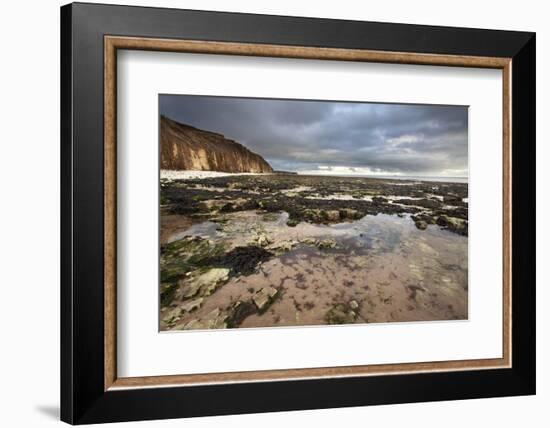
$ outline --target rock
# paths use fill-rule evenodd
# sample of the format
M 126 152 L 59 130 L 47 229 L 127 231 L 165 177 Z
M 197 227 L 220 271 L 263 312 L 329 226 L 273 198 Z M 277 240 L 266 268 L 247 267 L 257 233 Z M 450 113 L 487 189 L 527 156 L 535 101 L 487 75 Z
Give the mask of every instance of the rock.
M 163 322 L 166 324 L 172 324 L 176 322 L 180 319 L 180 315 L 182 311 L 181 307 L 176 307 L 176 308 L 168 310 L 166 314 L 164 314 L 163 318 Z
M 282 243 L 281 244 L 278 248 L 279 250 L 284 251 L 290 251 L 292 248 L 294 244 L 295 243 L 288 241 L 286 241 Z
M 326 220 L 331 222 L 335 222 L 340 220 L 340 211 L 338 210 L 326 210 L 328 211 L 323 211 L 322 213 Z
M 220 285 L 228 280 L 230 270 L 226 268 L 213 268 L 205 272 L 190 278 L 184 278 L 178 282 L 182 289 L 182 298 L 190 298 L 199 294 L 202 296 L 207 296 L 213 293 L 218 287 Z
M 278 252 L 283 252 L 290 251 L 296 243 L 295 241 L 283 241 L 282 243 L 276 244 L 269 249 Z
M 418 229 L 422 230 L 426 230 L 428 225 L 424 220 L 417 220 L 415 221 L 415 225 Z
M 196 281 L 202 285 L 205 285 L 219 282 L 227 280 L 229 272 L 229 269 L 225 268 L 212 268 L 198 277 Z
M 411 199 L 403 198 L 405 199 L 400 199 L 393 201 L 397 204 L 412 206 L 416 206 L 433 209 L 438 208 L 441 204 L 439 200 L 425 199 Z
M 215 329 L 222 329 L 227 327 L 225 320 L 227 316 L 221 312 L 219 308 L 217 308 L 207 314 L 202 318 L 198 319 L 194 319 L 184 324 L 175 327 L 174 330 L 182 330 Z
M 265 247 L 271 243 L 272 243 L 272 241 L 266 234 L 262 233 L 261 232 L 258 236 L 257 240 L 257 244 L 262 247 Z
M 198 207 L 200 211 L 207 211 L 209 212 L 216 211 L 222 208 L 227 202 L 224 200 L 215 199 L 211 199 L 209 200 L 203 201 L 198 204 Z
M 177 297 L 181 300 L 191 298 L 198 294 L 201 285 L 197 282 L 190 279 L 187 274 L 186 277 L 178 281 L 179 291 L 178 289 Z
M 213 282 L 209 284 L 202 287 L 201 290 L 200 294 L 203 296 L 208 296 L 212 294 L 222 285 L 226 282 L 228 278 L 226 276 L 224 279 L 219 281 Z
M 304 238 L 300 240 L 300 242 L 306 245 L 317 245 L 317 244 L 319 241 L 313 238 Z
M 178 286 L 177 282 L 175 283 L 161 283 L 160 285 L 160 289 L 161 305 L 163 308 L 170 304 L 172 302 L 178 288 Z
M 228 328 L 233 328 L 237 327 L 249 316 L 257 312 L 257 308 L 252 301 L 237 301 L 229 310 L 229 314 L 226 319 L 226 323 Z
M 221 201 L 226 203 L 219 209 L 219 213 L 225 213 L 256 209 L 260 207 L 256 201 L 257 200 L 241 198 L 237 198 L 228 203 L 227 201 Z
M 217 266 L 223 266 L 229 268 L 232 275 L 249 275 L 253 273 L 257 270 L 259 264 L 268 260 L 275 255 L 273 253 L 257 245 L 235 247 L 228 252 L 206 260 L 207 263 Z
M 337 247 L 337 243 L 334 240 L 330 239 L 323 239 L 325 240 L 318 241 L 316 244 L 316 246 L 320 249 L 332 249 L 336 247 Z
M 372 202 L 375 204 L 384 204 L 388 203 L 388 201 L 387 199 L 383 197 L 376 196 L 372 198 Z
M 278 289 L 271 287 L 264 287 L 255 294 L 252 299 L 254 303 L 260 312 L 264 312 L 267 308 L 273 301 L 278 293 Z
M 205 316 L 202 322 L 205 323 L 208 329 L 218 329 L 227 327 L 225 320 L 227 316 L 221 312 L 219 308 L 216 308 Z
M 237 172 L 272 173 L 272 167 L 259 155 L 252 152 L 237 142 L 226 138 L 221 134 L 199 129 L 179 123 L 161 115 L 160 124 L 161 168 L 169 170 L 191 170 Z
M 413 205 L 421 206 L 421 207 L 433 209 L 438 208 L 441 204 L 441 202 L 437 199 L 428 199 L 424 198 L 426 199 L 417 200 Z
M 300 222 L 299 220 L 295 219 L 288 219 L 286 223 L 288 227 L 293 227 L 297 226 Z
M 431 224 L 435 224 L 436 223 L 434 218 L 429 214 L 425 213 L 421 213 L 416 215 L 411 216 L 411 218 L 415 223 L 416 224 L 417 222 L 421 222 L 426 223 L 426 226 Z M 426 228 L 422 229 L 421 228 L 423 225 L 420 223 L 420 227 L 416 225 L 419 229 L 423 230 Z
M 463 205 L 463 201 L 462 198 L 457 196 L 452 195 L 450 196 L 444 196 L 443 201 L 445 203 L 451 205 Z
M 359 305 L 357 301 L 353 300 L 352 299 L 349 303 L 349 307 L 353 310 L 354 310 L 358 309 Z
M 357 317 L 357 313 L 345 305 L 343 304 L 336 304 L 325 314 L 325 319 L 328 324 L 345 324 L 354 323 Z
M 303 210 L 303 218 L 311 222 L 316 223 L 322 223 L 326 218 L 323 211 L 319 209 L 308 209 L 310 208 Z
M 348 208 L 344 208 L 339 210 L 339 215 L 341 219 L 351 219 L 353 220 L 361 218 L 363 216 L 357 210 Z
M 418 296 L 418 291 L 424 292 L 426 291 L 422 286 L 416 285 L 408 285 L 407 287 L 409 291 L 409 299 L 414 300 L 416 300 L 417 294 Z
M 191 312 L 199 308 L 202 304 L 204 299 L 202 298 L 198 298 L 184 303 L 179 306 L 183 312 Z
M 468 235 L 468 222 L 465 220 L 447 216 L 448 215 L 442 215 L 438 217 L 436 222 L 438 225 L 443 227 L 458 234 L 466 236 Z
M 186 323 L 177 326 L 172 330 L 203 330 L 207 329 L 206 325 L 203 323 L 198 319 L 194 319 Z

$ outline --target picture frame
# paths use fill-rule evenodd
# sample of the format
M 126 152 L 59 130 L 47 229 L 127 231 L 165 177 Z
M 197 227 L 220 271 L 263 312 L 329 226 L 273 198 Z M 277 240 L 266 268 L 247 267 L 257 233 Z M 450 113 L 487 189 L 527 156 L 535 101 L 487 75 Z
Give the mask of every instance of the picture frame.
M 518 32 L 197 11 L 74 3 L 61 7 L 61 420 L 77 424 L 399 403 L 535 394 L 535 33 Z M 375 365 L 310 368 L 121 378 L 117 374 L 117 244 L 116 240 L 117 198 L 117 56 L 118 50 L 128 50 L 400 64 L 502 69 L 503 179 L 503 247 L 502 252 L 503 270 L 503 349 L 502 358 Z

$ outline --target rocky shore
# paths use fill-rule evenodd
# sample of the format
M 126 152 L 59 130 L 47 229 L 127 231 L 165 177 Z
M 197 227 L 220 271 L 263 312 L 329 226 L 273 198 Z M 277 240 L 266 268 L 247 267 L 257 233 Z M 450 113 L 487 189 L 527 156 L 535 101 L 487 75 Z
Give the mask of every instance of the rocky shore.
M 462 183 L 424 182 L 363 178 L 306 176 L 287 174 L 218 176 L 207 178 L 161 179 L 161 219 L 160 294 L 161 306 L 160 325 L 162 330 L 308 325 L 455 319 L 467 319 L 467 278 L 468 186 Z

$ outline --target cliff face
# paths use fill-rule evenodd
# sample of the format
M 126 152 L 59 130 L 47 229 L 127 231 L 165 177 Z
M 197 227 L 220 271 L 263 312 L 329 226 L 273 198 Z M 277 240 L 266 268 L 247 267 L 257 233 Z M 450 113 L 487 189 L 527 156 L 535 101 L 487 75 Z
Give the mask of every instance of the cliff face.
M 161 142 L 161 169 L 176 170 L 189 170 L 218 171 L 234 173 L 246 172 L 261 173 L 269 173 L 273 171 L 270 165 L 259 155 L 250 151 L 242 145 L 232 140 L 226 139 L 223 135 L 191 127 L 161 116 L 160 138 Z

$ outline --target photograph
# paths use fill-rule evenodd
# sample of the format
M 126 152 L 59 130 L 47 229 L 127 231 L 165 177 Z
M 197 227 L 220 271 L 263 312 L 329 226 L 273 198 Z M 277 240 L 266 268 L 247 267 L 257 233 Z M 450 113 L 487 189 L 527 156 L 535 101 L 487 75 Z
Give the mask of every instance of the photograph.
M 329 426 L 347 420 L 367 420 L 373 424 L 387 424 L 389 408 L 395 423 L 426 427 L 426 413 L 439 425 L 454 405 L 457 427 L 476 423 L 478 413 L 495 415 L 502 428 L 520 425 L 525 414 L 542 416 L 537 339 L 541 313 L 537 311 L 538 278 L 536 245 L 545 243 L 545 207 L 537 205 L 537 116 L 538 47 L 545 36 L 542 15 L 522 5 L 504 10 L 455 8 L 450 15 L 433 6 L 398 7 L 381 3 L 351 9 L 332 2 L 310 6 L 213 5 L 69 3 L 48 12 L 41 3 L 35 12 L 9 21 L 10 31 L 24 39 L 6 46 L 22 53 L 8 70 L 16 125 L 6 147 L 22 149 L 7 156 L 6 182 L 13 213 L 25 222 L 5 221 L 7 233 L 13 235 L 14 275 L 6 284 L 16 283 L 30 263 L 29 241 L 49 244 L 52 256 L 33 258 L 33 269 L 40 273 L 33 317 L 21 317 L 17 294 L 8 298 L 6 326 L 17 320 L 17 328 L 7 328 L 17 343 L 41 349 L 56 345 L 54 353 L 27 368 L 8 363 L 11 372 L 45 380 L 28 394 L 20 375 L 8 380 L 8 389 L 23 392 L 7 418 L 25 425 L 118 423 L 172 423 L 227 420 L 242 428 L 244 418 L 256 425 L 296 425 L 303 412 L 309 425 Z M 40 28 L 40 41 L 52 38 L 52 49 L 20 49 L 35 42 L 35 34 L 16 30 L 14 25 Z M 21 332 L 51 318 L 36 340 L 22 340 Z M 33 207 L 52 207 L 50 216 L 27 209 L 30 188 Z M 24 72 L 48 62 L 36 80 Z M 24 231 L 45 236 L 24 240 Z M 44 285 L 59 284 L 57 293 Z
M 457 320 L 468 320 L 468 106 L 461 106 L 250 98 L 160 94 L 159 101 L 160 191 L 160 331 Z

